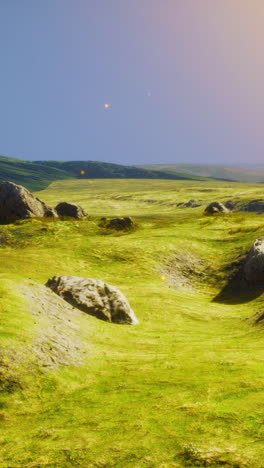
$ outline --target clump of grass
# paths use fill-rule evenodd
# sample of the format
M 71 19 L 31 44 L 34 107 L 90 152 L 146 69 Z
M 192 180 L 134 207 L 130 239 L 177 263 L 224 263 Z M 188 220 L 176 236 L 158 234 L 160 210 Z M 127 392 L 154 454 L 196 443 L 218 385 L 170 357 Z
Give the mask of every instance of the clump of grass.
M 8 244 L 10 235 L 8 230 L 6 229 L 1 229 L 0 232 L 0 246 L 4 246 Z
M 10 358 L 9 359 L 5 356 L 4 355 L 3 350 L 1 351 L 0 349 L 0 394 L 4 392 L 5 393 L 12 393 L 17 390 L 22 388 L 21 382 L 19 378 L 19 373 L 17 372 L 18 370 Z
M 184 444 L 180 458 L 182 458 L 185 466 L 195 466 L 216 468 L 216 467 L 220 466 L 228 468 L 252 468 L 252 458 L 248 456 L 237 454 L 237 450 L 236 447 L 229 447 L 225 449 L 213 446 L 205 447 L 198 446 L 194 443 Z
M 189 252 L 185 250 L 181 250 L 180 252 L 176 252 L 172 253 L 170 257 L 166 257 L 162 262 L 159 272 L 162 277 L 167 281 L 170 286 L 177 289 L 179 287 L 188 287 L 190 288 L 194 286 L 196 281 L 204 278 L 206 269 L 208 269 L 208 267 L 201 259 Z

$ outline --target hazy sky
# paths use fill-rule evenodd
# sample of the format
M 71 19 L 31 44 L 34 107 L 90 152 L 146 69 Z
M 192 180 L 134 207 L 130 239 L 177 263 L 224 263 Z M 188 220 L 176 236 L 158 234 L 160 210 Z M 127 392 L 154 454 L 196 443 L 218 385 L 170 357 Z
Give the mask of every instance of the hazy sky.
M 228 164 L 264 162 L 264 0 L 0 0 L 0 154 L 28 159 L 97 160 L 127 164 L 162 163 L 220 163 Z

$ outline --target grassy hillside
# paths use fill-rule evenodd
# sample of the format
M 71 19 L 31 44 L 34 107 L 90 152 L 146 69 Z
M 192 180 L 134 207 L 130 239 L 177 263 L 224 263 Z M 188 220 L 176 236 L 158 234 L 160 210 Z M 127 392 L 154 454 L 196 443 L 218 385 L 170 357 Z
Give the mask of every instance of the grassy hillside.
M 38 164 L 65 170 L 77 178 L 85 179 L 104 178 L 114 178 L 137 179 L 162 179 L 185 180 L 204 180 L 204 178 L 196 175 L 192 176 L 187 174 L 176 172 L 154 170 L 154 171 L 136 167 L 96 161 L 71 161 L 67 162 L 59 161 L 39 161 Z
M 166 171 L 176 171 L 186 173 L 184 174 L 196 175 L 204 177 L 223 179 L 227 179 L 236 181 L 252 183 L 264 183 L 264 170 L 258 169 L 254 169 L 246 168 L 248 169 L 230 167 L 228 166 L 215 165 L 195 164 L 159 164 L 157 165 L 147 165 L 141 166 L 147 169 L 151 170 Z
M 71 162 L 53 161 L 39 161 L 33 162 L 0 156 L 0 181 L 7 180 L 24 186 L 32 191 L 41 190 L 45 188 L 52 182 L 57 180 L 77 178 L 87 179 L 102 178 L 129 178 L 170 179 L 179 180 L 183 179 L 198 180 L 203 180 L 203 178 L 179 173 L 172 173 L 164 171 L 149 171 L 141 168 L 131 167 L 114 164 L 91 161 L 75 161 Z
M 263 468 L 263 351 L 264 327 L 253 325 L 253 315 L 264 308 L 263 296 L 257 292 L 254 297 L 234 296 L 223 302 L 215 298 L 226 284 L 230 264 L 247 251 L 256 237 L 263 237 L 263 216 L 251 213 L 238 213 L 209 217 L 203 214 L 204 207 L 192 208 L 175 208 L 176 203 L 196 199 L 204 203 L 216 200 L 261 198 L 262 186 L 211 182 L 112 179 L 108 180 L 71 180 L 54 182 L 47 189 L 37 193 L 38 197 L 52 205 L 62 200 L 78 202 L 91 214 L 90 218 L 81 221 L 29 220 L 1 227 L 1 305 L 0 416 L 1 420 L 0 451 L 0 468 L 80 467 L 85 468 L 193 468 L 197 466 L 233 468 Z M 99 278 L 116 286 L 126 295 L 140 322 L 137 326 L 123 326 L 106 323 L 68 308 L 46 294 L 42 286 L 52 275 L 65 275 Z M 100 226 L 100 217 L 118 215 L 133 216 L 137 227 L 130 233 L 110 231 Z M 71 342 L 74 362 L 66 362 L 61 346 Z M 49 348 L 43 338 L 53 332 Z
M 37 164 L 27 161 L 0 156 L 0 181 L 7 180 L 24 186 L 30 190 L 42 190 L 55 180 L 68 179 L 74 177 L 71 173 L 59 168 L 51 167 Z

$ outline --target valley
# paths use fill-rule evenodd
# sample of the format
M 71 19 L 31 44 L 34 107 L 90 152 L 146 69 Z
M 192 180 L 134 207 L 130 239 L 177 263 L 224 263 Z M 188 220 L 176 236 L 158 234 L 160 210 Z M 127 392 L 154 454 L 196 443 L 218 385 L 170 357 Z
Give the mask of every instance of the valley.
M 112 179 L 67 179 L 54 181 L 46 188 L 33 194 L 52 207 L 63 201 L 79 203 L 90 216 L 81 220 L 37 218 L 0 226 L 1 278 L 0 416 L 2 429 L 0 437 L 0 468 L 80 467 L 85 468 L 192 468 L 198 466 L 233 468 L 261 468 L 263 464 L 263 379 L 264 361 L 263 350 L 264 330 L 262 322 L 255 324 L 255 318 L 264 308 L 263 295 L 257 290 L 251 297 L 232 295 L 225 300 L 220 300 L 219 295 L 236 270 L 236 261 L 247 254 L 255 240 L 264 236 L 264 214 L 238 211 L 210 216 L 204 214 L 205 206 L 213 201 L 225 202 L 234 199 L 244 202 L 264 198 L 262 185 L 206 180 Z M 54 275 L 72 275 L 103 280 L 123 292 L 139 320 L 139 325 L 131 326 L 104 322 L 65 305 L 44 288 L 45 282 Z M 109 219 L 118 216 L 131 216 L 135 226 L 129 231 L 108 230 L 101 222 L 102 217 Z M 191 200 L 196 200 L 199 207 L 183 206 Z M 45 334 L 45 348 L 40 344 Z

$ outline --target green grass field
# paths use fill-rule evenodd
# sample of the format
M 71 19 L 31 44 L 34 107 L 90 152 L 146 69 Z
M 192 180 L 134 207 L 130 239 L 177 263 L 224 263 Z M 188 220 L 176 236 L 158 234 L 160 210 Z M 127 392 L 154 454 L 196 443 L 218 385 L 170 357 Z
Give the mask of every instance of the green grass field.
M 263 297 L 257 294 L 252 298 L 235 297 L 229 301 L 219 301 L 215 298 L 225 285 L 229 274 L 228 265 L 247 252 L 255 239 L 264 236 L 264 217 L 253 213 L 234 213 L 210 217 L 203 214 L 205 203 L 236 198 L 248 200 L 262 197 L 263 186 L 236 183 L 151 180 L 69 180 L 54 182 L 46 189 L 35 194 L 52 206 L 65 200 L 79 203 L 91 215 L 88 219 L 79 221 L 27 220 L 1 227 L 0 234 L 6 241 L 0 244 L 1 253 L 0 274 L 1 278 L 0 419 L 0 468 L 80 467 L 85 468 L 183 468 L 188 467 L 263 468 L 264 439 L 263 412 L 264 380 L 264 327 L 254 324 L 253 316 L 264 308 Z M 72 275 L 97 278 L 116 286 L 126 295 L 140 322 L 138 326 L 125 326 L 106 323 L 84 314 L 60 308 L 73 330 L 68 338 L 66 325 L 56 331 L 70 340 L 75 339 L 82 351 L 82 362 L 42 367 L 34 352 L 34 343 L 38 336 L 48 332 L 48 317 L 39 325 L 38 307 L 46 308 L 41 286 L 53 275 Z M 136 226 L 131 232 L 116 232 L 100 227 L 100 217 L 133 216 Z M 196 208 L 176 208 L 176 203 L 198 199 L 203 206 Z M 31 290 L 36 302 L 30 304 L 22 292 Z

